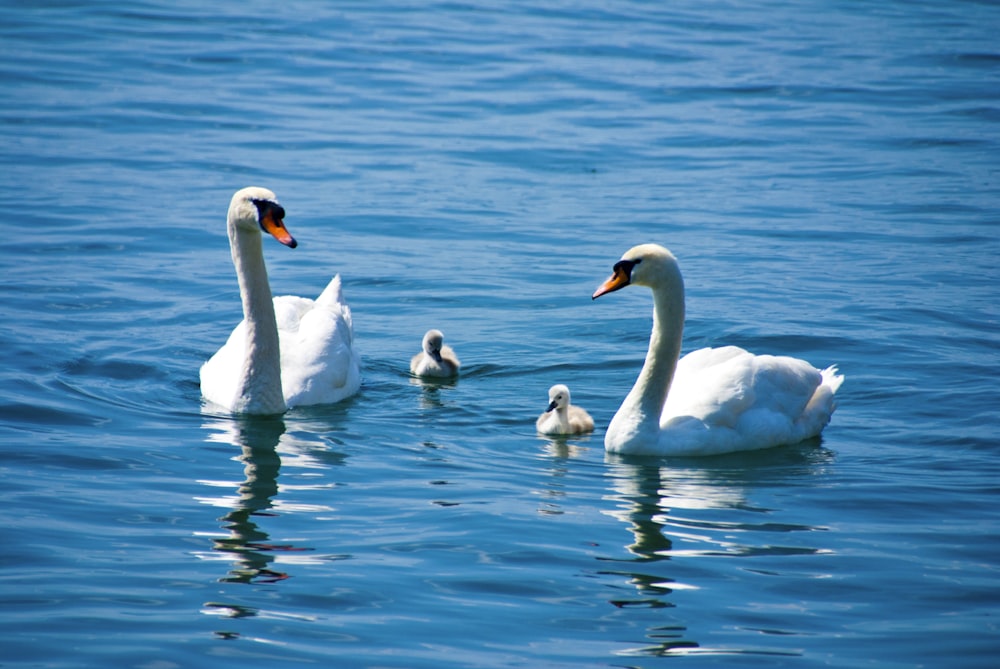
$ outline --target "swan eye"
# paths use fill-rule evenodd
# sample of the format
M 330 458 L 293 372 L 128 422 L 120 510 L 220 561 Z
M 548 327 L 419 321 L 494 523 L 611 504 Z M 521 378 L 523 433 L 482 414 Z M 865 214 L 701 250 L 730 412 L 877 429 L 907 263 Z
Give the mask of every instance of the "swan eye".
M 257 199 L 252 199 L 251 201 L 255 206 L 257 208 L 259 217 L 262 219 L 267 211 L 271 211 L 274 217 L 280 221 L 285 217 L 285 210 L 281 205 L 271 200 Z
M 630 260 L 624 259 L 619 261 L 613 266 L 613 270 L 616 274 L 623 273 L 626 277 L 630 277 L 632 270 L 636 264 L 638 264 L 639 260 Z

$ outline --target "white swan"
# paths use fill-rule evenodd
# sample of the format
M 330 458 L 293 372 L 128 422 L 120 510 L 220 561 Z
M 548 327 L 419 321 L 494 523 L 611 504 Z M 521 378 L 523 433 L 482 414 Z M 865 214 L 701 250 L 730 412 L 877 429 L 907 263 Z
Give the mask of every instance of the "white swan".
M 232 256 L 238 279 L 245 318 L 234 330 L 225 344 L 200 369 L 201 390 L 204 398 L 230 412 L 245 414 L 279 414 L 294 406 L 334 403 L 356 393 L 360 386 L 360 359 L 353 347 L 353 328 L 350 308 L 342 301 L 340 276 L 336 275 L 316 300 L 293 296 L 272 297 L 262 251 L 262 229 L 287 246 L 294 248 L 298 245 L 283 225 L 284 210 L 270 190 L 249 186 L 235 193 L 229 207 L 227 224 Z
M 571 404 L 571 398 L 569 388 L 562 384 L 556 384 L 551 387 L 548 394 L 550 402 L 546 411 L 541 414 L 536 422 L 536 428 L 539 433 L 550 435 L 565 435 L 586 433 L 594 430 L 594 422 L 590 415 L 581 407 Z
M 605 438 L 606 451 L 629 454 L 678 455 L 706 455 L 758 449 L 797 442 L 818 435 L 829 421 L 835 406 L 834 395 L 844 379 L 833 366 L 821 371 L 801 359 L 753 354 L 734 346 L 700 349 L 679 360 L 685 309 L 683 281 L 675 257 L 661 245 L 647 244 L 630 248 L 614 266 L 613 275 L 593 293 L 593 299 L 631 284 L 652 288 L 654 301 L 653 328 L 645 362 L 634 386 L 609 425 Z
M 411 358 L 410 370 L 413 375 L 424 377 L 449 378 L 457 375 L 461 364 L 451 347 L 443 344 L 443 333 L 435 328 L 426 332 L 422 341 L 422 350 Z

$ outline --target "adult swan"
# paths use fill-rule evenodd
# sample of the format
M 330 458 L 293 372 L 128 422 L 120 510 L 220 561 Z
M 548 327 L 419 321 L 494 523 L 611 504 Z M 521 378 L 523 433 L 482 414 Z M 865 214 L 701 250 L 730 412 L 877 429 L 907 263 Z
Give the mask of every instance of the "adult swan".
M 685 311 L 683 280 L 675 257 L 661 245 L 647 244 L 630 248 L 614 266 L 613 275 L 592 294 L 594 299 L 632 284 L 650 287 L 654 300 L 653 327 L 646 359 L 638 378 L 607 429 L 605 440 L 606 451 L 627 454 L 674 455 L 708 455 L 765 448 L 797 442 L 818 435 L 829 421 L 835 407 L 834 394 L 844 380 L 833 365 L 822 372 L 803 360 L 783 356 L 755 355 L 735 346 L 699 349 L 679 360 Z
M 356 393 L 360 386 L 360 358 L 352 348 L 353 328 L 350 308 L 342 302 L 340 276 L 336 275 L 316 300 L 293 296 L 272 297 L 262 252 L 262 229 L 285 245 L 295 249 L 297 243 L 284 226 L 284 210 L 272 191 L 257 187 L 247 187 L 235 193 L 229 207 L 227 225 L 232 256 L 240 288 L 244 319 L 233 331 L 225 345 L 201 367 L 200 376 L 202 395 L 210 402 L 231 412 L 243 414 L 279 414 L 294 406 L 334 403 Z

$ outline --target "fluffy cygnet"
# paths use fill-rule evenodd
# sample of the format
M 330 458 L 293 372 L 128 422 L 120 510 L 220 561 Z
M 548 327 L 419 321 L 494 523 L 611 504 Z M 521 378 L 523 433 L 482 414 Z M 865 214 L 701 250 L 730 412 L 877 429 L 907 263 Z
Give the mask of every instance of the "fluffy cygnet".
M 443 333 L 436 329 L 430 329 L 424 336 L 422 344 L 422 351 L 412 357 L 410 365 L 410 372 L 416 376 L 446 378 L 455 376 L 459 373 L 460 362 L 451 347 L 443 344 Z
M 571 404 L 570 392 L 567 386 L 558 383 L 549 389 L 549 406 L 539 417 L 535 424 L 539 433 L 551 435 L 580 434 L 592 431 L 594 427 L 594 422 L 590 415 L 582 408 Z

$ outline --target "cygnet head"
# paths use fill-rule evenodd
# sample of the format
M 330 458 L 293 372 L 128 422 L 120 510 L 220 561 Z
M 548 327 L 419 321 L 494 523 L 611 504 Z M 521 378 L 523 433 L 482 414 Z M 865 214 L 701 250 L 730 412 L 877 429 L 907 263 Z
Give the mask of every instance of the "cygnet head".
M 570 405 L 570 392 L 567 386 L 562 384 L 557 384 L 550 387 L 548 395 L 550 401 L 545 413 L 560 409 L 564 409 Z
M 424 336 L 422 344 L 424 352 L 438 362 L 442 362 L 441 350 L 443 345 L 443 334 L 440 330 L 432 329 L 427 331 Z
M 614 266 L 612 276 L 597 289 L 591 298 L 594 299 L 608 293 L 613 292 L 632 284 L 655 288 L 675 282 L 680 286 L 684 285 L 676 259 L 668 249 L 656 244 L 642 244 L 629 249 Z
M 229 227 L 234 227 L 243 232 L 258 233 L 262 230 L 273 236 L 281 243 L 292 248 L 297 247 L 297 242 L 286 229 L 283 220 L 286 212 L 278 201 L 276 195 L 268 189 L 260 187 L 247 187 L 236 192 L 231 201 L 228 214 Z

